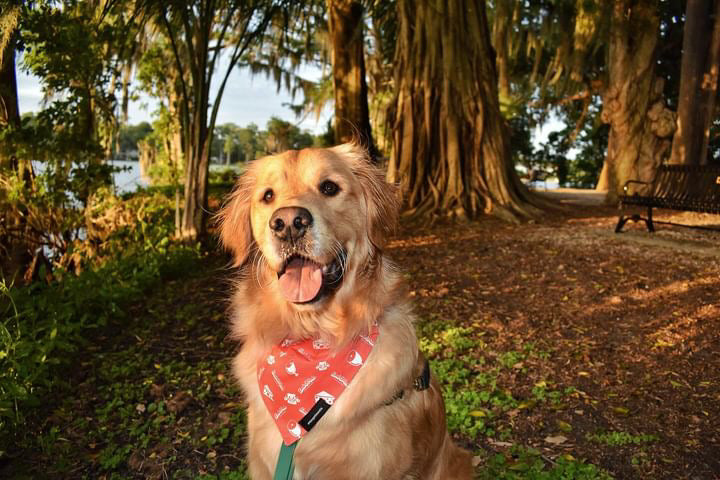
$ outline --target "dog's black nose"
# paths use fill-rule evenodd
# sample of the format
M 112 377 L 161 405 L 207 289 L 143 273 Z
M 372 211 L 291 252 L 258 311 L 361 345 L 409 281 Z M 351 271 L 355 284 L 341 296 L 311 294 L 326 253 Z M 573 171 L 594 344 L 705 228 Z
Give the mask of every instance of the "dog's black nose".
M 284 207 L 275 211 L 271 217 L 269 223 L 271 229 L 276 237 L 284 241 L 293 240 L 302 237 L 310 226 L 312 226 L 313 220 L 311 213 L 307 209 L 300 207 Z

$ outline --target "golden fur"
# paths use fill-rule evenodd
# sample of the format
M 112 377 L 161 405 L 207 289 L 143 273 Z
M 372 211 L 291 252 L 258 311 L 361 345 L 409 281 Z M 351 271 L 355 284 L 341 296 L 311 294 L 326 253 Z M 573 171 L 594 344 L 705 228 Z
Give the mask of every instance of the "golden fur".
M 354 479 L 400 480 L 405 479 L 467 479 L 471 477 L 470 455 L 453 444 L 446 430 L 443 400 L 437 383 L 434 378 L 429 389 L 420 392 L 412 390 L 412 381 L 418 374 L 418 348 L 410 305 L 399 274 L 383 255 L 383 247 L 394 228 L 399 210 L 395 190 L 368 161 L 365 150 L 349 143 L 329 149 L 305 149 L 262 158 L 248 168 L 219 214 L 221 242 L 234 254 L 235 263 L 243 272 L 232 302 L 232 334 L 243 343 L 232 368 L 245 393 L 248 404 L 248 452 L 251 477 L 256 480 L 272 479 L 282 439 L 260 396 L 256 374 L 256 364 L 270 348 L 285 338 L 323 338 L 338 348 L 378 321 L 380 335 L 369 359 L 331 409 L 300 442 L 295 452 L 295 479 L 331 480 Z M 279 293 L 277 275 L 282 263 L 268 225 L 273 211 L 286 206 L 304 206 L 315 219 L 306 239 L 314 259 L 323 264 L 331 261 L 341 247 L 348 253 L 342 283 L 337 291 L 310 305 L 290 303 Z M 318 185 L 329 179 L 340 186 L 340 193 L 329 198 L 318 191 Z M 405 396 L 386 407 L 385 403 L 404 388 Z M 271 203 L 262 200 L 269 187 L 275 192 Z

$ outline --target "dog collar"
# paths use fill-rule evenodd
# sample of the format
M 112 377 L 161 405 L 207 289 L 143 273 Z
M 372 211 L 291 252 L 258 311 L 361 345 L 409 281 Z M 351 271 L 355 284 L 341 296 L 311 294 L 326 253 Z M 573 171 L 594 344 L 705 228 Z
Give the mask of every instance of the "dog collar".
M 333 350 L 328 343 L 318 339 L 293 340 L 287 339 L 274 347 L 257 364 L 258 387 L 263 401 L 277 427 L 285 445 L 290 446 L 310 431 L 337 400 L 364 364 L 376 343 L 379 333 L 379 328 L 375 324 L 367 335 L 359 335 L 341 350 Z

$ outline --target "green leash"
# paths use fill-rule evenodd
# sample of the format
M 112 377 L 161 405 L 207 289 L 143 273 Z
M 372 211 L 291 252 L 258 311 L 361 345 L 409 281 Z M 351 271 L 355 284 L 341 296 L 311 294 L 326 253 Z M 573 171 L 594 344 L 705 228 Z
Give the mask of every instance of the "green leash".
M 293 457 L 294 451 L 299 441 L 295 441 L 292 445 L 288 446 L 282 443 L 273 480 L 292 480 L 294 471 L 294 466 Z

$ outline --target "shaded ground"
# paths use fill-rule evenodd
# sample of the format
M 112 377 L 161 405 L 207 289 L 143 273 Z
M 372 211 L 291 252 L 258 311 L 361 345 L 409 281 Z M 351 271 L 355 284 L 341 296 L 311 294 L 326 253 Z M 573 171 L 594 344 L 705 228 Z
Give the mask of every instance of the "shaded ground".
M 403 231 L 388 250 L 405 273 L 416 303 L 422 348 L 431 356 L 433 369 L 445 384 L 448 421 L 459 442 L 474 450 L 480 478 L 599 478 L 604 471 L 617 478 L 720 479 L 720 281 L 719 234 L 659 225 L 659 232 L 651 237 L 634 224 L 622 235 L 612 234 L 616 210 L 589 206 L 567 215 L 547 217 L 542 223 L 516 226 L 489 219 L 461 226 L 437 226 Z M 134 306 L 135 321 L 103 332 L 68 374 L 68 387 L 61 399 L 49 399 L 44 415 L 27 435 L 37 439 L 0 465 L 0 478 L 245 478 L 243 456 L 245 421 L 238 393 L 228 375 L 228 362 L 236 346 L 227 337 L 224 300 L 229 290 L 222 257 L 209 257 L 205 269 L 159 286 Z M 665 213 L 657 216 L 661 220 L 719 223 L 720 217 Z

